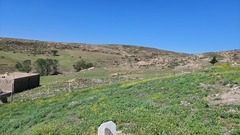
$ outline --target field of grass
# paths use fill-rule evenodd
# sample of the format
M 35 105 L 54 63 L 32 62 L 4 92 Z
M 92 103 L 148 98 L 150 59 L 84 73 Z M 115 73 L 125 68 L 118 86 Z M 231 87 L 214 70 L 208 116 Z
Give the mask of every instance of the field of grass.
M 0 105 L 0 133 L 3 134 L 91 134 L 97 134 L 97 128 L 102 123 L 110 120 L 116 123 L 118 130 L 128 134 L 219 134 L 231 134 L 235 135 L 240 134 L 240 104 L 223 104 L 215 105 L 211 104 L 207 97 L 220 91 L 214 88 L 215 85 L 227 86 L 230 85 L 240 85 L 240 67 L 232 67 L 226 64 L 187 74 L 171 76 L 163 76 L 156 78 L 109 84 L 104 86 L 84 89 L 76 91 L 38 99 L 32 99 L 22 102 L 20 101 L 12 103 Z M 212 86 L 204 89 L 201 84 Z M 44 83 L 49 83 L 46 76 Z
M 53 56 L 50 54 L 37 54 L 39 55 L 28 54 L 17 52 L 12 52 L 0 51 L 0 67 L 1 69 L 1 64 L 6 64 L 10 67 L 15 67 L 15 65 L 19 60 L 19 62 L 23 62 L 25 60 L 30 59 L 32 62 L 32 66 L 36 60 L 40 58 L 44 58 L 55 59 L 59 61 L 59 67 L 60 71 L 65 72 L 73 71 L 74 73 L 73 65 L 78 61 L 82 59 L 88 62 L 92 62 L 96 67 L 103 67 L 107 65 L 109 65 L 109 63 L 102 63 L 100 62 L 108 58 L 117 59 L 121 58 L 120 57 L 119 55 L 108 54 L 93 52 L 87 52 L 76 50 L 59 50 L 58 55 L 60 56 Z
M 95 68 L 92 70 L 87 70 L 79 72 L 77 72 L 69 74 L 63 74 L 55 76 L 42 76 L 40 80 L 40 84 L 41 86 L 34 89 L 14 94 L 14 102 L 24 101 L 34 99 L 46 97 L 50 97 L 65 93 L 66 93 L 88 88 L 94 88 L 103 86 L 108 85 L 117 84 L 115 83 L 131 82 L 139 80 L 143 80 L 169 75 L 169 72 L 165 72 L 160 70 L 129 70 L 123 69 L 125 70 L 116 69 L 108 70 L 101 68 Z M 110 75 L 114 73 L 119 73 L 120 75 L 112 77 L 113 76 Z M 10 96 L 9 98 L 9 102 L 11 100 Z M 124 74 L 124 73 L 128 73 L 129 74 Z

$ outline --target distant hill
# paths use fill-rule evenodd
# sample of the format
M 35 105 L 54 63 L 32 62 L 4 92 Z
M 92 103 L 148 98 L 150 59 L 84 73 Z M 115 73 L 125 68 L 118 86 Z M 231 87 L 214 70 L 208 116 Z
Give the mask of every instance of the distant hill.
M 188 69 L 194 70 L 203 68 L 211 65 L 209 62 L 213 56 L 216 56 L 220 63 L 230 62 L 231 63 L 239 62 L 240 58 L 240 50 L 235 50 L 220 52 L 216 52 L 197 54 L 188 54 L 156 49 L 152 48 L 135 46 L 124 45 L 106 44 L 93 44 L 75 43 L 53 42 L 42 41 L 34 40 L 30 40 L 11 38 L 0 38 L 0 51 L 18 54 L 22 56 L 22 58 L 35 57 L 50 57 L 50 50 L 58 50 L 60 53 L 63 52 L 65 61 L 70 60 L 66 57 L 73 58 L 84 58 L 89 60 L 97 65 L 101 67 L 122 68 L 147 68 L 170 69 L 179 71 Z M 14 70 L 14 62 L 21 60 L 19 59 L 9 58 L 2 53 L 0 56 L 0 72 L 4 72 L 8 69 Z M 68 71 L 72 65 L 70 62 L 67 62 L 68 66 L 63 67 L 63 70 Z M 76 62 L 76 59 L 72 60 Z

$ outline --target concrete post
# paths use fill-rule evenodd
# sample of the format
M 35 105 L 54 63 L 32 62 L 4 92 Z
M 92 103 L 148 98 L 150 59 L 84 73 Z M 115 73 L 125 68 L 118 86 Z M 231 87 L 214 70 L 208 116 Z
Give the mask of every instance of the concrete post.
M 98 129 L 98 135 L 116 135 L 116 124 L 111 121 L 107 121 L 109 122 L 102 123 Z

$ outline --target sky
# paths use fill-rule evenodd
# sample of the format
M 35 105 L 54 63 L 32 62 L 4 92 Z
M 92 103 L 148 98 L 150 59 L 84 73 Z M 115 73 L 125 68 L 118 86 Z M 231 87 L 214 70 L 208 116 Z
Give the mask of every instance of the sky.
M 0 37 L 20 38 L 46 41 L 86 43 L 97 44 L 121 44 L 143 46 L 179 52 L 190 53 L 212 52 L 229 50 L 240 49 L 240 0 L 0 0 Z

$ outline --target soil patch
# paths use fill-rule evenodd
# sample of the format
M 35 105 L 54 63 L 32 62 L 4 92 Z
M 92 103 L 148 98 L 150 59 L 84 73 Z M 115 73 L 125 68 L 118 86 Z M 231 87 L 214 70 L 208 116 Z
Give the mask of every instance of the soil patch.
M 225 105 L 236 104 L 240 104 L 240 86 L 236 85 L 237 84 L 233 85 L 229 85 L 223 86 L 220 84 L 215 85 L 214 87 L 217 91 L 217 93 L 215 94 L 211 94 L 213 95 L 208 96 L 208 100 L 210 101 L 210 104 L 215 105 Z

